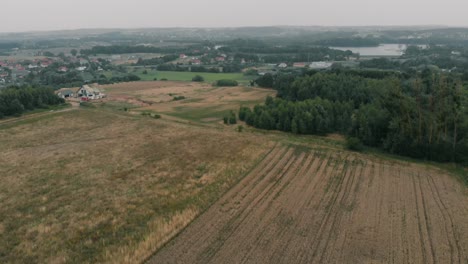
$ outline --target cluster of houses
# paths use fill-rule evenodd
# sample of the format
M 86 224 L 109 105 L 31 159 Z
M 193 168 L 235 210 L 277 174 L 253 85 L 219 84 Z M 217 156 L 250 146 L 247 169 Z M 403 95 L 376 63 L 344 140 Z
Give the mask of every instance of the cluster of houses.
M 103 93 L 102 90 L 94 86 L 87 85 L 83 85 L 83 86 L 77 89 L 72 89 L 64 88 L 57 91 L 57 95 L 60 97 L 65 99 L 70 98 L 78 98 L 82 101 L 88 101 L 93 100 L 102 99 L 106 97 L 106 94 Z

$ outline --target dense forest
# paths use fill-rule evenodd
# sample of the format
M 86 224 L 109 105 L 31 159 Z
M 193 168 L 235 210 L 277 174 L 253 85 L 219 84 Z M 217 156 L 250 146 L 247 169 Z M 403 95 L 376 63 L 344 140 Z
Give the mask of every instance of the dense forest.
M 257 105 L 252 109 L 242 107 L 239 112 L 239 118 L 248 124 L 263 129 L 273 129 L 301 134 L 324 134 L 338 132 L 360 140 L 364 145 L 380 148 L 392 153 L 436 161 L 454 161 L 464 163 L 468 163 L 468 111 L 466 107 L 468 103 L 467 92 L 458 76 L 436 72 L 428 69 L 420 73 L 388 75 L 382 78 L 373 78 L 366 74 L 359 74 L 342 70 L 324 73 L 311 72 L 303 76 L 284 75 L 264 77 L 257 81 L 261 86 L 270 86 L 278 91 L 278 99 L 269 97 L 264 105 Z
M 33 110 L 39 108 L 47 108 L 48 106 L 57 105 L 64 103 L 64 100 L 56 95 L 53 90 L 49 88 L 35 87 L 11 87 L 6 89 L 0 90 L 0 118 L 7 116 L 14 116 L 21 115 L 23 112 Z

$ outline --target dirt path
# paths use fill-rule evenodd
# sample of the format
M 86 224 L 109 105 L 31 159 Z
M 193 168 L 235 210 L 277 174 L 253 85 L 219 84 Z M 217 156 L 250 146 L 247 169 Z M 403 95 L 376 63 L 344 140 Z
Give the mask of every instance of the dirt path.
M 392 164 L 387 161 L 366 159 L 344 153 L 335 154 L 298 152 L 291 148 L 278 147 L 253 171 L 239 184 L 227 193 L 223 198 L 197 219 L 185 230 L 156 254 L 148 263 L 468 263 L 468 208 L 468 197 L 464 194 L 465 190 L 456 180 L 442 172 L 421 166 L 402 164 Z

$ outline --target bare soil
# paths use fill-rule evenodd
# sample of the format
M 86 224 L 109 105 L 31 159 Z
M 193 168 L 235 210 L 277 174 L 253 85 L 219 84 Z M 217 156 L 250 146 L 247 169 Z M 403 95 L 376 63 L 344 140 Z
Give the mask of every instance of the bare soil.
M 362 156 L 346 152 L 298 151 L 291 148 L 277 147 L 246 177 L 220 200 L 151 258 L 147 263 L 468 263 L 468 200 L 465 187 L 448 174 L 435 168 Z

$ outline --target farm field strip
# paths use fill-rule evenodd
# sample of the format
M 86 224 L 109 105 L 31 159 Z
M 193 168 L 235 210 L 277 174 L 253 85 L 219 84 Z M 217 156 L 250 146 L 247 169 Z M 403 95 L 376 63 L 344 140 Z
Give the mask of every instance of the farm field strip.
M 352 263 L 468 263 L 468 225 L 465 221 L 468 217 L 466 205 L 468 201 L 464 188 L 449 175 L 434 168 L 376 159 L 370 159 L 354 153 L 340 152 L 299 151 L 293 147 L 278 146 L 254 170 L 220 200 L 151 258 L 148 263 Z

